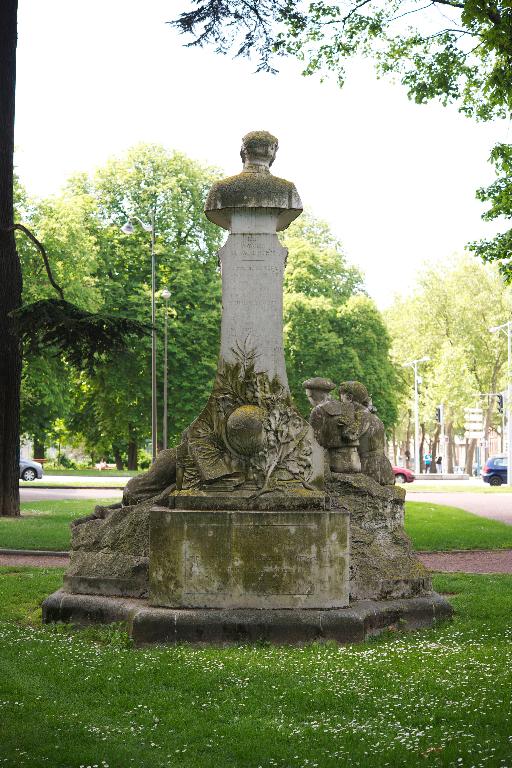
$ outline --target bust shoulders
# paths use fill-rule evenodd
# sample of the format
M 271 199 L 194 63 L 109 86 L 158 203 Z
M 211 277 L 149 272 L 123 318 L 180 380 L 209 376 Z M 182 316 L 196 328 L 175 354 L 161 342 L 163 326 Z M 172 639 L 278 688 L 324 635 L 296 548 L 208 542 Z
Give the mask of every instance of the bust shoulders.
M 270 171 L 278 146 L 277 139 L 266 131 L 257 131 L 246 135 L 243 139 L 241 154 L 244 164 L 243 172 L 218 181 L 212 187 L 205 203 L 205 212 L 208 219 L 226 229 L 230 228 L 231 215 L 234 210 L 242 208 L 249 209 L 270 209 L 279 211 L 277 222 L 277 230 L 285 229 L 302 211 L 302 203 L 296 188 L 292 182 L 273 175 Z

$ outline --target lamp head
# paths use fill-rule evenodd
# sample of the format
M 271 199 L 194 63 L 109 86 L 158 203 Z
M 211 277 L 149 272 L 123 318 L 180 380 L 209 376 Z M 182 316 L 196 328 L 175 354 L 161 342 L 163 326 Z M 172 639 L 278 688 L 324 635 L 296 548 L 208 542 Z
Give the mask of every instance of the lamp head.
M 166 288 L 161 291 L 161 297 L 166 301 L 170 298 L 171 294 L 169 290 Z
M 125 234 L 129 235 L 134 233 L 134 228 L 133 224 L 129 221 L 128 221 L 121 227 L 121 231 Z

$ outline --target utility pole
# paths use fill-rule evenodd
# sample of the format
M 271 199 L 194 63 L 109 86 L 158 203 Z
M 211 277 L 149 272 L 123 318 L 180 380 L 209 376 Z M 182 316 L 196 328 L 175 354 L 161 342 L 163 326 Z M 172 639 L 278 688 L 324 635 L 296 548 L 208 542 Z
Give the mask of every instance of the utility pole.
M 167 449 L 168 437 L 168 302 L 171 295 L 170 291 L 166 288 L 161 291 L 161 296 L 165 302 L 164 333 L 164 380 L 163 403 L 163 423 L 162 427 L 163 443 L 163 450 Z
M 415 421 L 415 474 L 419 474 L 420 470 L 419 443 L 419 397 L 418 384 L 422 381 L 418 374 L 418 364 L 429 361 L 431 357 L 425 356 L 422 358 L 405 363 L 402 367 L 412 367 L 414 371 L 414 399 Z
M 441 450 L 440 450 L 442 461 L 441 467 L 442 473 L 446 472 L 446 459 L 445 436 L 444 409 L 443 404 L 439 404 L 440 424 L 440 440 Z M 434 461 L 436 457 L 432 457 Z
M 151 321 L 152 325 L 151 340 L 151 446 L 152 463 L 155 461 L 157 453 L 157 385 L 156 362 L 157 337 L 156 324 L 156 308 L 155 304 L 156 284 L 156 265 L 155 244 L 156 240 L 155 225 L 155 210 L 153 209 L 152 213 L 151 224 L 147 224 L 137 216 L 133 216 L 121 227 L 121 231 L 125 234 L 130 235 L 134 233 L 135 229 L 131 220 L 137 221 L 143 229 L 150 234 L 151 274 Z

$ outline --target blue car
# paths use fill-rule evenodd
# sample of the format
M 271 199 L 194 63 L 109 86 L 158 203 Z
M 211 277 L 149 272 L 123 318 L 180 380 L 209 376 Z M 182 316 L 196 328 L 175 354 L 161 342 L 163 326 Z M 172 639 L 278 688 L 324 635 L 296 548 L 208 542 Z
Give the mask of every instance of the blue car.
M 489 458 L 484 466 L 482 470 L 482 476 L 483 480 L 493 486 L 499 486 L 507 482 L 507 454 L 501 454 Z

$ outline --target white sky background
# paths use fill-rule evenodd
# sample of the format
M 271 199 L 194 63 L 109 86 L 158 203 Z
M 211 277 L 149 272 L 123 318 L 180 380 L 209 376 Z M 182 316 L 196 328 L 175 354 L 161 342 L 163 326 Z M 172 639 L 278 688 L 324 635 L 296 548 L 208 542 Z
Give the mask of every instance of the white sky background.
M 328 222 L 343 242 L 349 260 L 365 272 L 367 289 L 382 308 L 389 304 L 395 292 L 407 290 L 414 282 L 414 272 L 426 260 L 448 258 L 471 240 L 494 235 L 497 226 L 480 221 L 484 206 L 475 199 L 475 189 L 495 179 L 487 159 L 493 143 L 510 139 L 506 122 L 481 126 L 457 113 L 455 108 L 410 103 L 402 86 L 377 80 L 369 64 L 356 62 L 342 91 L 332 81 L 322 84 L 316 79 L 302 77 L 297 62 L 283 59 L 279 76 L 253 74 L 254 64 L 215 55 L 212 49 L 183 49 L 183 40 L 166 24 L 184 4 L 169 0 L 20 0 L 16 123 L 17 169 L 29 193 L 42 196 L 58 192 L 68 176 L 77 171 L 90 171 L 139 141 L 161 143 L 231 174 L 240 170 L 239 141 L 248 130 L 266 129 L 278 136 L 281 145 L 272 171 L 295 182 L 305 205 Z

